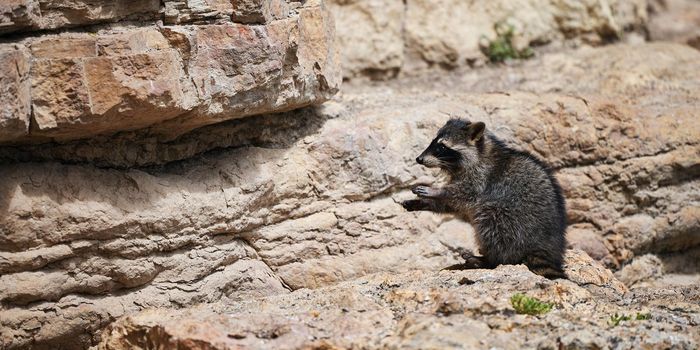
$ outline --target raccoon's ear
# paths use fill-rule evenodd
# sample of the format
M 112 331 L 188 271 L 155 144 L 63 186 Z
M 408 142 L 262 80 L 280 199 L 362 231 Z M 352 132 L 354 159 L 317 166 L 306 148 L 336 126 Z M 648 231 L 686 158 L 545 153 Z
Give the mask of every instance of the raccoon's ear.
M 467 126 L 466 131 L 468 138 L 469 141 L 474 142 L 478 141 L 482 137 L 485 130 L 485 123 L 481 122 L 475 122 L 477 123 L 472 123 Z

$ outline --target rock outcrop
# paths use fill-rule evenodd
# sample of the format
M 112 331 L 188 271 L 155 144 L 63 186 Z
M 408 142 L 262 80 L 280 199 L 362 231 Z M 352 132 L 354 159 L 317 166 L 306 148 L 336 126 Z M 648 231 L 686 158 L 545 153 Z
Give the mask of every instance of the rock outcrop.
M 514 28 L 514 44 L 518 49 L 552 43 L 556 46 L 584 43 L 596 45 L 620 38 L 627 32 L 642 32 L 648 17 L 646 0 L 576 1 L 497 0 L 493 1 L 429 0 L 330 0 L 331 7 L 338 21 L 338 39 L 342 46 L 354 48 L 343 54 L 344 75 L 348 78 L 367 76 L 380 79 L 394 76 L 400 72 L 410 75 L 429 67 L 453 67 L 482 65 L 487 58 L 482 51 L 483 43 L 497 38 L 495 24 L 506 23 Z
M 314 290 L 299 290 L 288 294 L 239 303 L 235 305 L 214 304 L 180 311 L 150 310 L 121 319 L 106 330 L 99 349 L 107 350 L 168 348 L 173 349 L 345 349 L 359 348 L 388 349 L 516 349 L 521 348 L 558 349 L 650 348 L 695 349 L 700 342 L 700 295 L 696 288 L 625 291 L 607 270 L 593 262 L 585 253 L 572 251 L 567 258 L 567 270 L 570 280 L 551 281 L 534 275 L 523 266 L 502 266 L 494 270 L 415 272 L 400 274 L 379 274 Z M 553 310 L 539 316 L 518 314 L 509 300 L 516 293 L 524 293 L 555 305 Z M 664 303 L 673 303 L 674 308 L 665 308 Z
M 650 7 L 653 15 L 647 25 L 650 39 L 657 41 L 672 41 L 686 44 L 700 50 L 700 3 L 696 1 L 680 0 L 655 0 L 650 3 Z
M 17 144 L 67 140 L 148 128 L 150 133 L 166 140 L 201 126 L 262 113 L 279 112 L 323 102 L 337 92 L 341 78 L 338 48 L 335 44 L 335 27 L 331 15 L 320 1 L 288 2 L 270 0 L 258 2 L 199 2 L 189 7 L 166 1 L 162 21 L 93 26 L 85 30 L 65 31 L 56 33 L 30 32 L 10 43 L 0 44 L 2 103 L 11 107 L 0 114 L 0 142 Z M 159 3 L 150 1 L 107 1 L 100 7 L 78 1 L 64 6 L 41 1 L 20 1 L 17 7 L 27 10 L 41 7 L 40 17 L 31 17 L 27 29 L 14 17 L 5 29 L 28 30 L 62 27 L 64 22 L 75 26 L 98 22 L 106 15 L 109 21 L 123 20 L 121 14 L 136 15 L 155 6 L 154 16 L 159 14 Z M 23 13 L 10 5 L 9 14 Z M 57 17 L 45 7 L 63 13 Z
M 408 188 L 418 183 L 434 181 L 434 175 L 415 164 L 414 159 L 444 121 L 454 115 L 484 121 L 499 136 L 518 148 L 529 150 L 554 166 L 568 199 L 569 241 L 615 269 L 644 254 L 657 254 L 665 272 L 690 276 L 675 285 L 697 283 L 696 271 L 680 263 L 700 247 L 700 126 L 698 122 L 700 52 L 685 45 L 659 43 L 591 48 L 548 55 L 516 65 L 462 72 L 438 79 L 431 77 L 400 79 L 381 85 L 348 85 L 340 95 L 320 107 L 267 116 L 235 120 L 204 127 L 167 142 L 145 130 L 88 140 L 37 146 L 3 147 L 0 177 L 0 340 L 5 348 L 82 348 L 99 343 L 101 329 L 119 317 L 149 308 L 178 308 L 217 301 L 230 305 L 255 304 L 258 297 L 299 299 L 305 288 L 319 288 L 377 273 L 393 273 L 400 279 L 452 284 L 463 277 L 513 279 L 565 288 L 588 298 L 586 290 L 567 282 L 545 282 L 520 267 L 450 275 L 435 272 L 458 261 L 459 251 L 473 247 L 470 226 L 449 216 L 405 212 L 396 202 L 411 196 Z M 667 345 L 673 314 L 665 313 L 648 333 L 635 323 L 633 332 L 646 344 L 692 347 L 699 340 L 687 335 Z M 158 325 L 147 315 L 133 319 L 136 334 L 172 339 L 171 326 L 187 314 L 154 311 L 174 321 Z M 406 323 L 416 337 L 392 338 L 395 342 L 416 341 L 436 322 L 434 314 L 417 323 Z M 574 343 L 614 337 L 617 331 L 597 328 L 591 333 L 561 338 Z M 650 291 L 624 299 L 633 305 L 665 291 Z M 686 327 L 697 325 L 697 310 L 688 312 Z M 512 289 L 494 300 L 506 316 L 505 297 Z M 524 320 L 540 328 L 552 320 Z M 216 330 L 215 321 L 205 312 L 200 316 Z M 124 321 L 111 332 L 121 332 L 132 321 Z M 381 317 L 393 318 L 384 307 L 376 309 Z M 477 329 L 487 323 L 462 319 Z M 602 314 L 623 311 L 611 304 Z M 366 322 L 362 315 L 347 322 Z M 555 323 L 572 320 L 562 315 Z M 319 297 L 336 289 L 323 289 Z

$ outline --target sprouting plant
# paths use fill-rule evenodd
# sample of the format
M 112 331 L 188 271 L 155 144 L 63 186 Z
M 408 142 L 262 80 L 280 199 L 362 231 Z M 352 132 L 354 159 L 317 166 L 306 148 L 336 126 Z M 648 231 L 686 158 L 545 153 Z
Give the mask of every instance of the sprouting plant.
M 536 315 L 543 314 L 548 312 L 553 308 L 553 304 L 541 301 L 536 298 L 527 296 L 520 293 L 515 293 L 510 299 L 511 304 L 517 313 L 521 314 Z
M 632 317 L 624 314 L 618 314 L 616 313 L 610 317 L 608 321 L 608 324 L 613 327 L 618 326 L 621 322 L 625 321 L 629 321 L 633 319 Z M 651 319 L 651 314 L 647 313 L 636 313 L 634 320 L 640 321 L 647 320 Z
M 647 313 L 637 313 L 635 319 L 638 320 L 647 320 L 651 319 L 651 314 Z
M 504 61 L 508 59 L 523 59 L 531 57 L 534 55 L 533 50 L 529 47 L 519 51 L 513 44 L 514 29 L 512 25 L 503 22 L 494 23 L 494 29 L 497 35 L 497 37 L 486 45 L 482 47 L 483 52 L 489 57 L 490 61 L 495 63 Z
M 621 322 L 625 321 L 629 321 L 631 319 L 630 316 L 624 315 L 625 314 L 619 315 L 616 312 L 613 316 L 612 314 L 609 320 L 608 319 L 608 324 L 613 327 L 618 326 Z

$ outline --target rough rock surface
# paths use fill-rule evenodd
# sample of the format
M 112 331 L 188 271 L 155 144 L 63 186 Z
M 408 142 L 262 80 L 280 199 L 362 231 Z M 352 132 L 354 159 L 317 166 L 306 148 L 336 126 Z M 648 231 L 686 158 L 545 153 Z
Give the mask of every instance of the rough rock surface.
M 75 1 L 47 0 L 4 0 L 0 5 L 0 34 L 38 30 L 55 29 L 66 27 L 74 27 L 106 22 L 115 22 L 125 20 L 152 20 L 158 17 L 160 1 L 154 0 L 79 0 Z
M 23 39 L 0 45 L 0 81 L 3 91 L 2 99 L 12 107 L 0 113 L 0 125 L 5 126 L 0 133 L 0 142 L 21 143 L 76 139 L 150 127 L 149 133 L 167 139 L 204 125 L 262 113 L 285 111 L 325 101 L 337 92 L 341 79 L 340 60 L 335 43 L 335 27 L 331 15 L 320 1 L 285 4 L 273 1 L 253 24 L 236 23 L 233 14 L 246 2 L 228 3 L 229 12 L 208 11 L 195 7 L 169 7 L 173 2 L 165 2 L 165 15 L 179 18 L 168 22 L 198 24 L 165 26 L 156 24 L 101 26 L 90 32 L 81 31 L 31 35 Z M 194 6 L 209 5 L 216 8 L 224 2 L 186 2 Z M 136 12 L 139 6 L 124 6 Z M 194 18 L 192 13 L 202 14 L 202 18 Z M 121 3 L 143 3 L 130 1 L 117 1 Z M 268 14 L 274 5 L 274 16 Z
M 81 348 L 98 343 L 100 329 L 120 316 L 153 307 L 177 308 L 212 302 L 236 305 L 252 298 L 306 288 L 317 288 L 379 272 L 435 277 L 435 271 L 456 262 L 461 249 L 474 247 L 469 226 L 448 216 L 405 212 L 396 202 L 411 196 L 407 189 L 416 184 L 433 181 L 435 175 L 416 165 L 413 159 L 449 116 L 459 116 L 486 121 L 494 132 L 514 146 L 531 151 L 555 166 L 569 203 L 570 232 L 578 232 L 580 246 L 612 268 L 619 267 L 648 252 L 661 256 L 666 272 L 686 276 L 697 274 L 697 266 L 679 263 L 698 258 L 700 219 L 700 127 L 697 107 L 700 102 L 700 51 L 679 44 L 647 44 L 635 46 L 614 46 L 548 55 L 513 66 L 467 71 L 438 79 L 430 77 L 397 80 L 383 85 L 349 85 L 338 97 L 322 106 L 278 115 L 241 119 L 199 129 L 164 144 L 144 130 L 121 134 L 116 137 L 51 145 L 0 148 L 3 158 L 21 161 L 0 165 L 0 343 L 4 348 Z M 519 275 L 530 283 L 541 281 L 521 268 L 508 267 L 504 276 Z M 603 330 L 582 337 L 595 341 L 615 336 Z M 430 317 L 415 328 L 417 343 L 422 329 L 436 323 Z M 652 290 L 639 295 L 644 300 L 671 292 Z M 661 342 L 670 338 L 641 332 L 639 337 Z M 697 339 L 687 336 L 678 339 L 680 346 L 697 344 Z M 686 326 L 698 325 L 690 315 Z M 434 271 L 427 276 L 410 270 Z M 562 337 L 575 344 L 583 339 Z M 483 279 L 496 278 L 482 271 Z
M 492 40 L 497 36 L 494 25 L 498 23 L 507 23 L 513 26 L 515 33 L 515 44 L 519 49 L 550 43 L 558 45 L 569 43 L 574 45 L 578 43 L 599 44 L 622 36 L 624 31 L 640 31 L 644 26 L 648 17 L 646 0 L 580 1 L 558 0 L 497 0 L 493 1 L 431 0 L 382 1 L 374 0 L 331 0 L 330 5 L 339 22 L 338 30 L 339 42 L 353 46 L 343 56 L 344 75 L 349 78 L 365 75 L 375 78 L 384 78 L 396 75 L 399 71 L 410 74 L 431 66 L 452 67 L 482 64 L 486 58 L 480 48 L 484 41 Z
M 687 44 L 700 50 L 700 2 L 695 0 L 657 0 L 651 2 L 652 15 L 648 24 L 648 28 L 650 39 L 657 41 L 673 41 Z
M 696 349 L 700 341 L 700 294 L 696 288 L 625 291 L 606 269 L 592 261 L 584 252 L 571 251 L 566 262 L 570 280 L 551 281 L 532 274 L 523 266 L 502 266 L 494 270 L 415 272 L 400 274 L 379 274 L 314 290 L 299 290 L 288 294 L 241 302 L 233 305 L 215 304 L 180 311 L 150 310 L 120 319 L 106 330 L 99 348 L 105 350 L 166 348 L 173 349 L 343 349 L 366 348 L 401 349 L 516 349 L 520 348 L 557 349 L 649 348 L 656 349 Z M 508 299 L 517 292 L 555 304 L 553 311 L 538 316 L 517 314 Z M 614 326 L 609 319 L 616 314 L 633 318 Z M 637 320 L 637 315 L 648 315 L 648 319 Z M 663 306 L 673 302 L 672 310 Z

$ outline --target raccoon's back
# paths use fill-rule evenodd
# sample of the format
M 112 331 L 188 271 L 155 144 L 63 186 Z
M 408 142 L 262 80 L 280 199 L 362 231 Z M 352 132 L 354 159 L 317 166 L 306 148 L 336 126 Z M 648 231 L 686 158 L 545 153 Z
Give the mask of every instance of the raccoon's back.
M 498 157 L 491 172 L 481 200 L 478 216 L 496 221 L 505 230 L 510 230 L 530 235 L 541 234 L 563 236 L 566 227 L 565 210 L 565 204 L 559 184 L 548 167 L 536 158 L 526 153 L 507 149 Z

